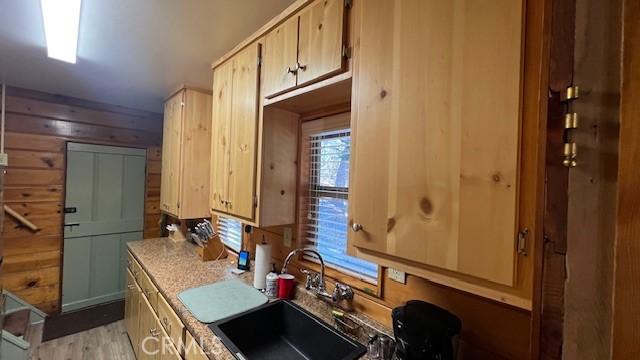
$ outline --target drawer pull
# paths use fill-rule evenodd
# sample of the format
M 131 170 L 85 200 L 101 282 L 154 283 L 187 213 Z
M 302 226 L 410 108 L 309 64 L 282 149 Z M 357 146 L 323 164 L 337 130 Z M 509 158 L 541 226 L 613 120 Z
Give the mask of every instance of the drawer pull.
M 130 290 L 134 290 L 135 288 L 135 286 L 131 284 L 130 284 L 126 287 Z
M 362 225 L 357 223 L 353 223 L 351 227 L 354 232 L 358 232 L 362 230 L 363 230 L 363 226 Z
M 166 317 L 163 317 L 162 321 L 165 327 L 166 328 L 168 333 L 171 333 L 171 324 Z

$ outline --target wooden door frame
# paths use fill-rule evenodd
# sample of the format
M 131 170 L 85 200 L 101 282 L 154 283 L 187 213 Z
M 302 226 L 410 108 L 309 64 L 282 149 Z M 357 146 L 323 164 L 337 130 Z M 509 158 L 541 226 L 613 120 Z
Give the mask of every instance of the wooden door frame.
M 621 93 L 618 186 L 618 202 L 617 206 L 614 275 L 614 290 L 612 332 L 612 359 L 640 359 L 640 312 L 635 308 L 640 297 L 640 258 L 640 174 L 636 166 L 640 163 L 640 109 L 637 104 L 637 99 L 640 94 L 640 30 L 637 25 L 640 20 L 640 3 L 636 0 L 625 0 L 623 6 L 622 85 Z
M 564 284 L 566 277 L 567 221 L 569 169 L 563 165 L 561 156 L 564 144 L 564 115 L 570 110 L 570 102 L 566 101 L 566 89 L 573 85 L 575 26 L 575 18 L 576 0 L 552 0 L 547 2 L 545 14 L 548 31 L 548 99 L 542 106 L 546 106 L 546 133 L 544 133 L 546 145 L 545 154 L 545 184 L 543 226 L 543 238 L 537 239 L 535 251 L 534 292 L 531 325 L 530 359 L 562 359 L 564 303 Z

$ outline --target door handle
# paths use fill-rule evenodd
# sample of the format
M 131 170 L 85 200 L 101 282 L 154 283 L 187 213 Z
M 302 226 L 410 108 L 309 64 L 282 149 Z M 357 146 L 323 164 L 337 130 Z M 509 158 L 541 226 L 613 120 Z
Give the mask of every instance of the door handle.
M 70 227 L 71 229 L 75 226 L 80 226 L 80 223 L 71 223 L 67 224 L 64 224 L 64 227 Z

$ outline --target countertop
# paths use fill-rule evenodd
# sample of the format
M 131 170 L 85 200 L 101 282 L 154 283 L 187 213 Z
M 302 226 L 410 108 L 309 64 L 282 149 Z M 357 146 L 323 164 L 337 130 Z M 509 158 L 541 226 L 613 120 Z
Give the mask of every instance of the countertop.
M 131 242 L 127 243 L 128 248 L 150 277 L 162 295 L 180 318 L 189 332 L 199 342 L 210 359 L 223 360 L 231 360 L 235 358 L 227 349 L 220 339 L 209 329 L 208 325 L 200 322 L 192 315 L 177 297 L 180 292 L 192 288 L 216 282 L 239 278 L 249 284 L 253 282 L 253 275 L 250 271 L 237 276 L 230 271 L 236 267 L 236 258 L 204 262 L 199 259 L 195 251 L 197 246 L 186 241 L 180 242 L 174 242 L 167 238 L 158 238 Z M 332 325 L 331 306 L 317 299 L 299 285 L 294 302 L 326 322 Z M 388 334 L 389 330 L 365 316 L 360 314 L 351 315 L 368 328 Z M 363 342 L 362 336 L 358 341 Z M 366 355 L 361 359 L 367 359 Z

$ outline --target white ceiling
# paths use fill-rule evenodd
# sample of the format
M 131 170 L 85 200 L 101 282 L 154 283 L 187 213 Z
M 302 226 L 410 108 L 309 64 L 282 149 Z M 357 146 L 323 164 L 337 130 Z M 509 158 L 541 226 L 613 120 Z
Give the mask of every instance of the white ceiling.
M 161 111 L 163 99 L 181 83 L 209 88 L 211 83 L 210 64 L 260 27 L 294 1 L 292 0 L 83 0 L 82 7 L 77 64 L 69 64 L 47 58 L 46 47 L 39 0 L 0 0 L 0 81 L 11 85 L 146 110 Z

